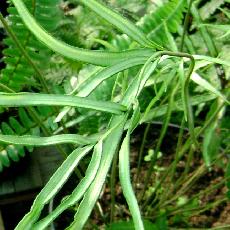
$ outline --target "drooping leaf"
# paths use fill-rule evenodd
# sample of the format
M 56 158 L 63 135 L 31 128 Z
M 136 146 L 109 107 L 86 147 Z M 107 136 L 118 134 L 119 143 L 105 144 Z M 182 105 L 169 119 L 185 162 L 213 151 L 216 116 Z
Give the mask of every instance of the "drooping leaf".
M 132 186 L 130 179 L 130 172 L 129 159 L 130 149 L 129 151 L 130 145 L 130 135 L 129 130 L 128 132 L 122 143 L 121 148 L 119 152 L 119 176 L 123 193 L 128 204 L 133 220 L 135 228 L 135 230 L 144 230 L 144 227 L 138 204 Z
M 56 39 L 47 33 L 35 20 L 28 11 L 24 4 L 21 0 L 12 0 L 12 1 L 17 9 L 20 16 L 29 30 L 43 43 L 51 49 L 56 52 L 68 58 L 93 64 L 101 66 L 106 66 L 115 64 L 123 60 L 138 56 L 147 57 L 151 55 L 152 49 L 144 49 L 128 50 L 124 52 L 114 52 L 86 50 L 74 47 L 66 44 Z
M 43 188 L 34 201 L 32 206 L 28 214 L 26 214 L 16 227 L 15 230 L 31 230 L 33 225 L 38 219 L 44 206 L 50 201 L 61 188 L 63 185 L 67 180 L 78 164 L 81 159 L 92 149 L 92 146 L 88 146 L 83 148 L 79 148 L 73 151 L 67 158 L 53 175 L 48 182 L 44 188 Z
M 67 196 L 51 213 L 34 225 L 33 229 L 36 230 L 40 230 L 44 229 L 56 218 L 65 210 L 71 206 L 72 206 L 78 202 L 79 200 L 84 194 L 92 182 L 95 177 L 96 174 L 99 167 L 100 162 L 102 153 L 103 142 L 104 141 L 100 140 L 97 145 L 95 145 L 93 154 L 91 160 L 87 169 L 85 173 L 85 176 L 80 182 L 70 195 Z

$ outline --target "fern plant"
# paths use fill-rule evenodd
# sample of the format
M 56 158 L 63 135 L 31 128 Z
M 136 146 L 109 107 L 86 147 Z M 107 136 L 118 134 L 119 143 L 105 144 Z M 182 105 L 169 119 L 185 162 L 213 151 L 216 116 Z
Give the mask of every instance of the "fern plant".
M 30 88 L 46 90 L 48 89 L 41 84 L 40 80 L 44 78 L 45 71 L 49 66 L 50 61 L 51 63 L 52 52 L 46 49 L 43 44 L 36 42 L 36 39 L 24 25 L 17 12 L 16 8 L 9 3 L 8 11 L 9 15 L 7 18 L 10 25 L 9 29 L 14 33 L 3 41 L 6 47 L 3 51 L 4 57 L 3 62 L 4 60 L 6 67 L 1 72 L 0 79 L 0 83 L 7 86 L 11 92 L 15 91 L 17 92 L 22 90 L 30 90 Z M 61 12 L 58 8 L 58 3 L 61 1 L 53 1 L 48 5 L 42 1 L 26 1 L 25 3 L 35 17 L 45 28 L 51 32 L 55 30 L 57 27 L 61 17 Z M 16 134 L 20 135 L 25 134 L 34 134 L 39 135 L 40 131 L 39 124 L 31 116 L 31 112 L 29 115 L 28 110 L 19 110 L 18 118 L 10 117 L 8 123 L 4 122 L 1 126 L 1 133 L 6 134 Z M 2 171 L 4 166 L 9 167 L 12 160 L 17 161 L 25 155 L 25 149 L 20 146 L 9 145 L 1 146 L 0 155 L 1 160 L 0 163 L 0 171 Z M 50 108 L 42 109 L 32 111 L 40 118 L 45 120 L 45 126 L 50 128 L 52 126 L 52 112 Z M 36 67 L 29 65 L 28 57 L 21 54 L 21 48 L 25 47 L 26 54 L 31 58 L 30 61 L 35 64 Z M 51 22 L 49 19 L 52 14 L 53 19 Z M 31 152 L 34 148 L 27 148 Z M 48 119 L 50 125 L 47 126 Z M 44 71 L 40 71 L 41 68 Z
M 143 18 L 143 28 L 148 28 L 148 22 L 156 28 L 149 28 L 146 33 L 127 19 L 95 0 L 81 0 L 80 2 L 110 23 L 127 36 L 127 48 L 119 46 L 116 51 L 100 50 L 89 50 L 71 46 L 57 39 L 40 26 L 36 19 L 28 10 L 22 0 L 12 0 L 12 1 L 25 25 L 35 36 L 51 50 L 67 58 L 100 67 L 81 82 L 70 93 L 63 95 L 59 94 L 35 93 L 0 93 L 0 106 L 7 107 L 56 106 L 65 107 L 65 111 L 69 111 L 69 107 L 75 107 L 86 116 L 92 110 L 106 117 L 109 121 L 103 129 L 95 136 L 72 134 L 51 135 L 46 137 L 31 135 L 14 135 L 9 125 L 3 125 L 4 134 L 0 134 L 0 141 L 6 144 L 13 144 L 21 146 L 33 146 L 69 143 L 74 144 L 75 150 L 69 155 L 37 196 L 30 210 L 19 223 L 15 229 L 44 229 L 62 213 L 70 207 L 78 203 L 73 222 L 65 229 L 83 229 L 99 197 L 115 155 L 118 150 L 119 178 L 124 196 L 132 216 L 135 229 L 142 230 L 146 222 L 143 220 L 138 203 L 143 200 L 149 184 L 152 171 L 154 167 L 173 111 L 184 111 L 184 119 L 187 123 L 190 132 L 190 136 L 181 150 L 176 153 L 176 163 L 180 160 L 188 150 L 190 159 L 195 148 L 199 149 L 198 139 L 216 117 L 221 108 L 228 102 L 228 94 L 219 91 L 198 74 L 201 67 L 214 63 L 230 66 L 228 62 L 220 59 L 207 56 L 192 55 L 185 53 L 177 52 L 177 45 L 170 32 L 174 33 L 181 21 L 186 5 L 185 1 L 172 1 L 151 15 L 151 19 Z M 144 179 L 144 189 L 138 201 L 133 189 L 130 177 L 130 138 L 136 127 L 143 122 L 150 121 L 155 117 L 164 115 L 165 118 L 156 148 L 156 153 L 150 157 L 150 166 Z M 46 204 L 52 200 L 62 187 L 81 160 L 91 152 L 91 158 L 84 176 L 74 190 L 46 216 L 40 217 Z M 194 127 L 192 106 L 207 101 L 211 101 L 218 98 L 219 103 L 202 127 Z M 145 91 L 146 85 L 154 87 L 155 95 L 153 99 L 149 101 L 147 108 L 141 104 L 141 96 Z M 189 97 L 189 85 L 191 80 L 210 92 Z M 153 192 L 147 198 L 143 207 L 157 197 L 161 183 L 157 183 Z M 98 93 L 103 90 L 102 84 L 109 84 L 108 95 L 98 97 Z M 192 183 L 190 179 L 181 189 L 186 190 Z M 160 200 L 167 203 L 168 191 Z M 164 50 L 168 41 L 173 51 Z M 163 99 L 156 108 L 152 108 L 159 99 Z M 163 36 L 162 41 L 158 44 L 159 34 Z M 189 160 L 185 170 L 185 176 L 190 163 Z M 175 8 L 179 10 L 178 16 L 174 12 Z M 161 17 L 165 18 L 165 23 L 158 19 Z M 174 165 L 170 165 L 169 170 L 174 170 Z M 211 167 L 212 162 L 208 162 L 207 166 Z M 172 199 L 177 199 L 178 193 Z M 162 180 L 167 176 L 167 171 Z M 130 45 L 131 40 L 135 42 Z M 112 79 L 111 84 L 107 82 Z M 163 95 L 167 90 L 167 95 Z M 15 127 L 20 127 L 18 123 Z
M 1 72 L 0 82 L 8 86 L 12 89 L 18 92 L 29 87 L 39 88 L 40 86 L 38 79 L 39 79 L 32 66 L 28 65 L 28 61 L 22 54 L 12 37 L 9 37 L 4 40 L 4 44 L 8 47 L 3 51 L 4 57 L 3 61 L 5 62 L 6 67 Z M 51 60 L 50 60 L 52 52 L 48 51 L 43 44 L 37 42 L 35 37 L 31 33 L 24 25 L 16 10 L 15 6 L 9 6 L 8 11 L 9 14 L 8 21 L 12 30 L 13 30 L 16 36 L 23 47 L 26 47 L 26 51 L 31 58 L 31 59 L 38 67 L 45 70 Z M 25 3 L 30 11 L 34 16 L 41 24 L 44 28 L 51 32 L 53 32 L 57 27 L 61 17 L 60 12 L 57 4 L 61 1 L 51 1 L 48 5 L 43 1 L 31 1 L 27 0 Z M 52 21 L 50 21 L 50 17 L 52 17 Z

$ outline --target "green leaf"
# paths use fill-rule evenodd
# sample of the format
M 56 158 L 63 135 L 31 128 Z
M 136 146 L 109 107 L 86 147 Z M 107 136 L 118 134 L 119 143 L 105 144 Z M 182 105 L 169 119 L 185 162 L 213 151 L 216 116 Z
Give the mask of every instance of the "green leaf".
M 1 125 L 1 129 L 3 134 L 10 135 L 14 135 L 15 133 L 11 127 L 5 122 L 2 122 Z
M 88 137 L 84 137 L 80 135 L 74 134 L 66 134 L 56 135 L 48 137 L 40 137 L 28 135 L 21 136 L 11 135 L 4 135 L 0 134 L 0 142 L 17 145 L 36 146 L 43 146 L 61 144 L 68 143 L 80 145 L 84 145 L 96 143 L 97 139 Z
M 134 58 L 123 61 L 112 66 L 107 67 L 98 72 L 94 74 L 93 74 L 75 88 L 71 93 L 71 95 L 77 93 L 76 95 L 81 97 L 85 97 L 91 94 L 101 83 L 114 75 L 119 72 L 134 66 L 143 64 L 146 62 L 146 58 L 139 57 L 135 58 Z M 58 122 L 69 112 L 70 108 L 66 106 L 59 114 L 55 120 L 57 122 Z
M 161 229 L 168 230 L 169 228 L 168 229 L 167 217 L 165 213 L 163 212 L 165 211 L 159 211 L 164 213 L 161 214 L 163 215 L 161 215 L 157 218 L 155 223 L 157 227 L 157 229 Z
M 129 151 L 130 145 L 130 135 L 129 130 L 125 138 L 122 143 L 121 148 L 119 152 L 119 176 L 123 193 L 128 204 L 134 223 L 135 229 L 138 230 L 144 230 L 144 227 L 137 200 L 134 193 L 130 179 L 130 170 L 129 159 L 130 149 Z
M 226 65 L 226 66 L 230 67 L 230 62 L 228 61 L 223 60 L 219 58 L 214 58 L 209 56 L 201 55 L 193 55 L 194 59 L 197 60 L 205 60 L 211 62 L 209 63 L 214 63 L 222 65 Z
M 202 152 L 204 160 L 205 163 L 207 167 L 211 167 L 210 166 L 212 162 L 217 156 L 220 145 L 220 133 L 218 136 L 217 130 L 219 126 L 219 123 L 220 115 L 217 115 L 213 121 L 206 129 L 204 132 L 203 144 L 202 148 Z M 219 105 L 218 104 L 217 99 L 212 105 L 208 114 L 207 115 L 206 120 L 208 120 L 215 112 Z
M 15 230 L 31 230 L 34 223 L 36 222 L 40 215 L 43 208 L 55 195 L 61 188 L 63 185 L 67 180 L 79 162 L 92 148 L 92 146 L 88 146 L 83 148 L 79 148 L 73 151 L 62 164 L 50 179 L 44 188 L 43 188 L 34 201 L 30 211 L 24 217 L 19 223 L 16 227 Z
M 169 45 L 167 47 L 174 52 L 178 52 L 178 50 L 176 42 L 174 39 L 174 38 L 170 32 L 165 21 L 163 21 L 164 23 L 164 28 L 165 32 Z
M 111 120 L 109 127 L 110 129 L 115 127 L 112 132 L 108 135 L 104 141 L 102 157 L 100 165 L 95 178 L 93 182 L 85 194 L 83 200 L 82 200 L 75 216 L 74 221 L 67 229 L 76 230 L 76 229 L 81 230 L 86 222 L 99 196 L 107 175 L 108 171 L 110 167 L 115 153 L 121 137 L 127 117 L 125 114 L 120 116 L 114 116 Z
M 11 117 L 9 118 L 9 122 L 11 126 L 12 127 L 13 127 L 16 133 L 19 134 L 25 132 L 26 130 L 18 121 L 18 120 L 13 117 Z
M 134 102 L 133 110 L 133 114 L 129 124 L 129 129 L 131 134 L 138 125 L 140 121 L 141 115 L 140 111 L 140 107 L 138 101 L 136 100 L 135 104 Z
M 217 155 L 220 143 L 220 138 L 217 134 L 216 128 L 216 124 L 214 122 L 211 126 L 206 129 L 204 133 L 203 148 L 203 155 L 204 161 L 207 167 L 211 167 L 210 166 L 212 162 L 215 158 Z
M 124 61 L 131 58 L 136 57 L 147 57 L 151 56 L 152 49 L 144 49 L 130 50 L 122 52 L 112 52 L 87 50 L 78 48 L 68 45 L 63 42 L 58 40 L 53 37 L 42 28 L 35 20 L 31 15 L 21 0 L 12 0 L 20 16 L 27 27 L 38 39 L 48 47 L 54 51 L 68 58 L 89 63 L 102 66 L 107 66 L 115 64 L 123 60 Z
M 193 73 L 191 77 L 191 78 L 194 82 L 202 87 L 207 90 L 217 95 L 217 96 L 222 98 L 225 102 L 229 103 L 229 102 L 224 95 L 220 92 L 214 87 L 206 80 L 204 79 L 198 74 L 194 72 Z
M 13 161 L 18 162 L 20 158 L 19 159 L 18 149 L 14 148 L 16 147 L 12 145 L 8 145 L 6 149 L 7 152 L 10 157 Z
M 91 109 L 118 114 L 121 114 L 121 112 L 126 110 L 125 106 L 121 105 L 111 102 L 103 102 L 95 101 L 84 98 L 74 96 L 66 95 L 47 94 L 25 93 L 0 93 L 0 106 L 16 107 L 21 106 L 43 105 L 68 106 L 72 106 Z
M 152 107 L 153 107 L 158 100 L 160 100 L 160 99 L 165 92 L 167 87 L 167 83 L 165 82 L 163 82 L 159 90 L 158 92 L 157 90 L 156 96 L 151 100 L 144 113 L 142 117 L 141 115 L 141 119 L 140 123 L 143 123 L 145 120 Z M 169 81 L 167 80 L 166 80 L 167 82 Z
M 155 60 L 154 60 L 159 53 L 156 53 L 150 57 L 142 68 L 140 72 L 133 80 L 126 91 L 126 92 L 122 101 L 121 104 L 125 105 L 128 108 L 134 102 L 137 96 L 138 96 L 145 85 L 146 82 L 156 68 L 159 61 L 159 57 Z M 153 64 L 152 62 L 153 60 Z
M 123 17 L 119 14 L 100 3 L 94 0 L 81 0 L 81 2 L 92 10 L 106 20 L 115 26 L 124 33 L 128 35 L 131 38 L 143 46 L 148 46 L 157 48 L 162 49 L 162 47 L 155 43 L 149 40 L 145 35 L 136 25 L 132 23 L 127 19 Z
M 5 149 L 1 151 L 0 154 L 0 162 L 2 163 L 0 163 L 2 166 L 9 167 L 10 165 L 10 160 L 8 156 L 7 152 Z
M 202 24 L 198 26 L 207 26 L 212 28 L 221 30 L 225 32 L 229 32 L 230 30 L 230 25 L 226 25 L 214 24 Z
M 146 58 L 140 57 L 134 57 L 136 58 L 128 59 L 126 60 L 118 63 L 112 66 L 108 67 L 105 68 L 95 74 L 92 75 L 80 84 L 79 85 L 74 91 L 77 92 L 77 96 L 84 97 L 88 96 L 95 88 L 105 80 L 124 70 L 128 69 L 131 67 L 132 67 L 143 64 L 146 62 Z
M 29 129 L 33 126 L 34 122 L 33 124 L 33 120 L 32 122 L 31 119 L 28 115 L 24 108 L 19 108 L 19 118 L 23 126 Z
M 77 203 L 82 196 L 83 196 L 90 185 L 94 179 L 100 164 L 100 159 L 101 161 L 103 143 L 101 139 L 96 146 L 95 145 L 93 154 L 91 160 L 87 169 L 85 173 L 85 177 L 84 177 L 70 195 L 66 197 L 65 198 L 52 212 L 43 219 L 38 222 L 38 223 L 34 225 L 33 230 L 40 230 L 44 229 L 55 219 L 65 210 L 70 207 Z

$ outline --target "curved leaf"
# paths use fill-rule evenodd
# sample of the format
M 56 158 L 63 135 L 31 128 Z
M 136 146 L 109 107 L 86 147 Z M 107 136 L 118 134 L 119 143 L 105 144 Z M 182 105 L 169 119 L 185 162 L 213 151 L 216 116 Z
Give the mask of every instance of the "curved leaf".
M 34 223 L 36 222 L 40 215 L 43 208 L 55 195 L 61 188 L 63 185 L 67 180 L 79 162 L 92 148 L 92 146 L 88 146 L 86 147 L 77 149 L 72 152 L 58 169 L 50 179 L 44 188 L 43 188 L 34 201 L 30 211 L 29 212 L 19 223 L 16 227 L 15 230 L 31 230 Z
M 21 0 L 12 0 L 12 1 L 17 9 L 20 16 L 25 24 L 32 33 L 43 43 L 51 49 L 56 52 L 66 57 L 76 60 L 86 62 L 97 65 L 106 66 L 115 64 L 120 61 L 139 56 L 146 57 L 150 56 L 152 52 L 152 49 L 145 49 L 129 50 L 122 52 L 116 52 L 96 51 L 92 51 L 78 48 L 68 45 L 63 42 L 58 40 L 53 37 L 42 28 L 35 20 L 28 11 L 24 4 Z
M 99 167 L 100 162 L 102 153 L 102 140 L 98 142 L 98 143 L 94 148 L 94 152 L 92 156 L 92 158 L 88 167 L 86 171 L 85 176 L 73 191 L 71 195 L 67 196 L 55 210 L 54 210 L 47 216 L 36 224 L 34 225 L 33 230 L 41 230 L 45 228 L 56 218 L 65 210 L 71 206 L 72 206 L 78 202 L 79 200 L 84 194 L 92 182 L 94 178 Z

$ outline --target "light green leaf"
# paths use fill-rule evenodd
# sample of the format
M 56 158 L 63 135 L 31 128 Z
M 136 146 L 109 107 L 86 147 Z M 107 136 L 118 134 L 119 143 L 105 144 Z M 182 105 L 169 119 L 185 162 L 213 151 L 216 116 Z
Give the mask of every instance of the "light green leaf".
M 220 145 L 220 133 L 218 134 L 217 130 L 219 126 L 219 120 L 221 119 L 222 113 L 223 112 L 218 112 L 220 113 L 216 115 L 215 118 L 211 124 L 205 129 L 204 134 L 202 149 L 202 153 L 203 155 L 204 161 L 207 167 L 210 167 L 213 161 L 217 156 Z M 206 121 L 207 120 L 214 115 L 217 108 L 218 110 L 219 104 L 216 99 L 212 105 L 206 117 Z
M 124 70 L 134 66 L 143 64 L 146 62 L 146 58 L 138 57 L 136 58 L 128 59 L 117 64 L 112 66 L 107 67 L 96 73 L 91 75 L 91 76 L 84 81 L 75 89 L 71 93 L 71 95 L 77 93 L 76 95 L 81 97 L 85 97 L 89 95 L 105 80 L 111 77 L 117 73 Z M 55 120 L 57 122 L 58 122 L 68 113 L 70 109 L 69 107 L 65 107 L 59 114 Z
M 205 60 L 211 62 L 209 63 L 214 63 L 228 66 L 229 68 L 230 66 L 230 62 L 228 61 L 223 60 L 219 58 L 215 58 L 203 55 L 193 55 L 194 59 L 197 60 Z
M 29 30 L 43 43 L 52 50 L 64 56 L 72 59 L 89 63 L 102 66 L 107 66 L 115 64 L 123 60 L 126 60 L 135 57 L 149 57 L 152 53 L 152 49 L 143 49 L 129 50 L 121 52 L 94 51 L 82 49 L 68 45 L 63 42 L 58 40 L 53 37 L 40 26 L 29 12 L 25 6 L 22 0 L 12 0 L 12 1 L 16 8 L 21 18 Z
M 169 30 L 165 21 L 164 22 L 164 28 L 166 36 L 167 36 L 167 41 L 168 39 L 169 45 L 167 47 L 174 52 L 178 52 L 178 50 L 177 45 L 172 35 Z
M 229 34 L 230 36 L 230 25 L 225 25 L 215 24 L 217 25 L 213 24 L 202 24 L 199 26 L 205 26 L 210 27 L 214 29 L 220 30 L 224 32 L 225 32 L 225 33 L 217 38 L 217 39 L 221 39 L 227 37 Z
M 204 161 L 207 167 L 211 167 L 210 166 L 212 162 L 215 158 L 217 153 L 218 153 L 218 149 L 220 142 L 220 140 L 217 134 L 216 133 L 216 126 L 215 121 L 214 123 L 210 125 L 211 126 L 207 128 L 204 133 L 203 147 L 202 150 Z
M 194 82 L 202 87 L 207 90 L 215 94 L 219 97 L 220 97 L 225 101 L 228 103 L 229 103 L 228 101 L 222 93 L 220 92 L 214 87 L 206 80 L 201 77 L 200 75 L 195 72 L 194 71 L 191 77 L 191 78 Z
M 121 137 L 127 117 L 126 115 L 122 115 L 120 116 L 114 116 L 111 120 L 109 127 L 110 128 L 116 126 L 110 134 L 108 135 L 104 141 L 102 157 L 100 165 L 98 171 L 94 180 L 85 194 L 85 195 L 81 203 L 75 216 L 74 221 L 67 229 L 76 230 L 76 229 L 81 230 L 86 222 L 99 196 L 107 175 L 108 171 L 110 167 L 115 153 Z
M 142 68 L 140 72 L 133 80 L 126 91 L 126 92 L 121 104 L 125 105 L 128 109 L 135 100 L 135 99 L 140 93 L 149 77 L 150 77 L 152 73 L 156 68 L 159 61 L 159 57 L 155 60 L 154 60 L 159 53 L 155 53 L 155 54 L 151 56 Z M 153 64 L 152 62 L 153 60 Z
M 128 123 L 130 132 L 131 134 L 133 131 L 138 125 L 140 121 L 141 116 L 139 102 L 136 100 L 135 104 L 134 102 L 133 110 L 133 114 L 129 124 Z
M 140 57 L 135 57 L 137 58 L 128 59 L 124 61 L 117 63 L 117 64 L 107 68 L 103 69 L 99 72 L 94 75 L 93 75 L 88 78 L 77 87 L 75 91 L 77 92 L 77 96 L 84 97 L 88 96 L 91 92 L 105 80 L 122 71 L 131 67 L 132 67 L 143 64 L 146 62 L 146 58 Z
M 143 123 L 145 120 L 152 107 L 153 107 L 158 100 L 160 100 L 161 97 L 164 93 L 166 91 L 167 83 L 163 82 L 160 89 L 159 90 L 156 94 L 156 96 L 151 100 L 144 113 L 142 117 L 141 115 L 141 119 L 140 123 Z
M 130 135 L 129 130 L 125 138 L 122 143 L 121 148 L 119 152 L 119 176 L 123 193 L 127 202 L 133 219 L 134 225 L 136 230 L 144 230 L 144 227 L 139 208 L 132 186 L 130 179 L 130 172 L 129 157 L 130 149 L 129 151 L 130 139 Z
M 33 230 L 40 230 L 44 229 L 55 219 L 65 210 L 70 207 L 77 203 L 79 200 L 84 194 L 94 179 L 96 174 L 99 167 L 102 154 L 102 149 L 103 143 L 101 139 L 96 146 L 95 144 L 93 155 L 89 165 L 85 173 L 85 176 L 80 182 L 70 195 L 66 197 L 65 198 L 52 212 L 43 219 L 38 222 L 38 223 L 34 225 Z
M 31 230 L 33 225 L 38 219 L 44 206 L 50 201 L 61 188 L 63 185 L 67 180 L 79 162 L 92 148 L 92 146 L 88 146 L 83 148 L 79 148 L 73 151 L 62 164 L 50 179 L 44 188 L 43 188 L 34 201 L 30 211 L 24 217 L 19 223 L 16 227 L 15 230 Z
M 98 139 L 88 137 L 84 137 L 80 135 L 74 134 L 66 134 L 56 135 L 48 137 L 42 137 L 27 135 L 22 136 L 10 135 L 4 135 L 0 134 L 0 142 L 17 145 L 34 146 L 43 146 L 61 144 L 68 143 L 80 145 L 86 145 L 95 143 Z
M 225 32 L 229 32 L 230 30 L 230 25 L 226 25 L 214 24 L 202 24 L 198 26 L 207 26 L 212 28 L 221 30 Z
M 111 102 L 103 102 L 95 101 L 84 98 L 73 96 L 68 95 L 48 94 L 25 93 L 0 93 L 0 106 L 15 107 L 27 106 L 31 106 L 35 105 L 37 106 L 42 105 L 42 106 L 46 105 L 59 106 L 71 106 L 84 108 L 93 109 L 100 111 L 113 113 L 117 114 L 121 114 L 122 112 L 126 110 L 125 106 L 121 105 Z

